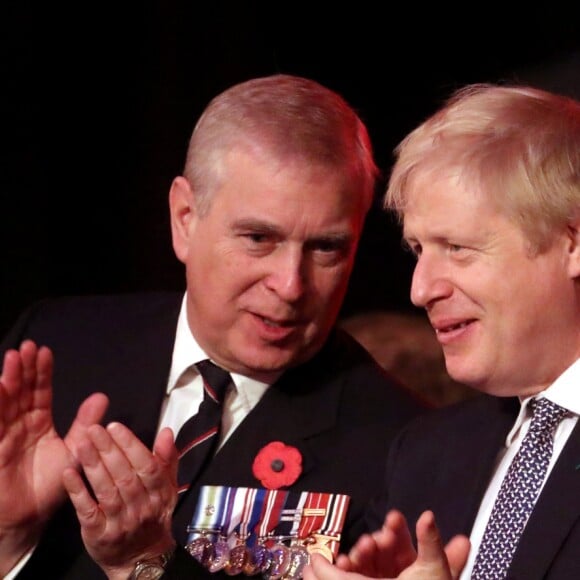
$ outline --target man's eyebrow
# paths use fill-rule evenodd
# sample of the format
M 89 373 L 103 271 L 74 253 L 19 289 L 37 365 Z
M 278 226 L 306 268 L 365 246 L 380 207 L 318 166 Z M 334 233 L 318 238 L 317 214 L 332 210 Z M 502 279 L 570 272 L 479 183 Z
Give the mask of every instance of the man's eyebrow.
M 279 228 L 272 223 L 254 218 L 242 218 L 234 221 L 232 225 L 234 229 L 244 230 L 248 230 L 259 231 L 267 233 L 275 233 L 279 231 Z
M 352 241 L 354 236 L 352 234 L 344 232 L 330 232 L 319 235 L 313 237 L 312 239 L 315 240 L 330 242 L 335 243 L 348 243 Z

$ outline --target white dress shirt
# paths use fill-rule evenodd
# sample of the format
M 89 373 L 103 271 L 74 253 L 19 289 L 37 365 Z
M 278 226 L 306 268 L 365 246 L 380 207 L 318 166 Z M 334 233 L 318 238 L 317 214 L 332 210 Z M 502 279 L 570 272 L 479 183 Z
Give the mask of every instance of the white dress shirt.
M 190 416 L 196 413 L 203 399 L 203 380 L 193 365 L 208 358 L 193 336 L 187 323 L 186 296 L 184 296 L 178 320 L 176 335 L 167 387 L 166 396 L 160 419 L 159 429 L 166 426 L 171 427 L 176 437 L 180 428 Z M 236 373 L 230 373 L 234 384 L 233 388 L 229 387 L 224 400 L 219 446 L 221 446 L 262 397 L 269 385 Z
M 506 438 L 505 446 L 498 456 L 496 468 L 482 501 L 470 535 L 471 547 L 467 563 L 461 575 L 459 580 L 469 580 L 473 566 L 483 535 L 484 531 L 502 482 L 510 464 L 517 452 L 529 428 L 531 418 L 528 407 L 529 401 L 534 397 L 529 397 L 522 400 L 519 414 L 513 427 Z M 548 467 L 547 478 L 577 422 L 580 412 L 580 359 L 578 359 L 541 394 L 551 401 L 572 412 L 562 420 L 555 431 L 553 453 Z

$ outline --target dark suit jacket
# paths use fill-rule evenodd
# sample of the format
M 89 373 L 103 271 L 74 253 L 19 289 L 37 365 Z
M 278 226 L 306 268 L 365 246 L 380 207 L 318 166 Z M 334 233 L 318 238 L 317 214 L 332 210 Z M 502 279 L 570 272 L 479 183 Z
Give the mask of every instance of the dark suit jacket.
M 352 496 L 340 548 L 346 551 L 359 534 L 354 522 L 363 514 L 368 499 L 378 491 L 383 477 L 388 447 L 395 433 L 422 408 L 416 399 L 389 378 L 360 345 L 342 331 L 332 333 L 322 351 L 308 363 L 288 371 L 268 390 L 259 403 L 227 441 L 193 488 L 190 497 L 177 506 L 175 517 L 181 527 L 192 512 L 194 497 L 202 484 L 260 487 L 252 472 L 252 463 L 259 450 L 270 441 L 278 440 L 298 448 L 303 456 L 303 473 L 288 490 L 342 493 Z M 105 421 L 119 420 L 129 427 L 150 447 L 154 439 L 169 372 L 181 294 L 157 294 L 68 298 L 48 301 L 35 306 L 20 319 L 2 344 L 2 352 L 28 338 L 52 348 L 55 356 L 54 385 L 54 415 L 57 428 L 62 435 L 66 432 L 80 403 L 92 392 L 104 391 L 112 401 Z M 66 504 L 53 520 L 21 577 L 94 579 L 104 577 L 84 552 L 72 506 Z M 200 577 L 202 573 L 191 558 L 183 552 L 175 559 L 174 577 Z
M 384 495 L 381 502 L 375 504 L 368 517 L 369 529 L 381 527 L 386 511 L 391 508 L 400 509 L 406 516 L 411 527 L 425 509 L 433 510 L 445 543 L 456 534 L 469 535 L 495 464 L 496 457 L 517 416 L 520 402 L 513 398 L 500 398 L 481 395 L 477 398 L 424 415 L 404 429 L 391 448 Z M 568 580 L 580 578 L 580 424 L 577 424 L 547 481 L 517 548 L 508 576 L 512 580 Z

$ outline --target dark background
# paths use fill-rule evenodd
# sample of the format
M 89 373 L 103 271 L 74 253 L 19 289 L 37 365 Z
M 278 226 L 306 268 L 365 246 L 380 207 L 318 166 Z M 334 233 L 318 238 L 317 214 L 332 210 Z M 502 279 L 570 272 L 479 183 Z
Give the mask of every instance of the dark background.
M 470 82 L 527 82 L 580 97 L 580 25 L 572 3 L 543 3 L 536 8 L 499 6 L 471 3 L 451 8 L 363 1 L 343 3 L 302 2 L 207 2 L 171 0 L 61 4 L 23 0 L 4 3 L 0 16 L 0 68 L 3 152 L 0 176 L 0 335 L 24 306 L 39 298 L 52 295 L 183 288 L 183 270 L 171 251 L 166 197 L 172 178 L 181 171 L 190 132 L 207 102 L 226 87 L 251 77 L 281 72 L 310 76 L 343 94 L 367 122 L 383 174 L 388 175 L 393 147 L 405 134 L 437 108 L 453 89 Z M 410 258 L 401 251 L 397 227 L 380 209 L 381 182 L 367 225 L 342 316 L 373 309 L 412 310 L 407 296 L 411 270 Z

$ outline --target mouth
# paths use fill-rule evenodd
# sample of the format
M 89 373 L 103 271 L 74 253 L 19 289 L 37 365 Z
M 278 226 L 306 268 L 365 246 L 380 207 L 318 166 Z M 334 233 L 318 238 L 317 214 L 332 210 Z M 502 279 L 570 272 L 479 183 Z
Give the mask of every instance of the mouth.
M 256 315 L 266 326 L 273 328 L 286 328 L 294 326 L 295 324 L 294 322 L 287 320 L 275 320 L 267 317 Z
M 446 337 L 458 334 L 476 321 L 476 319 L 467 319 L 460 321 L 456 322 L 446 321 L 445 322 L 441 321 L 437 322 L 433 321 L 432 325 L 438 338 Z
M 286 340 L 295 335 L 296 332 L 303 326 L 302 321 L 296 318 L 285 318 L 271 317 L 256 313 L 253 313 L 254 318 L 258 323 L 259 331 L 263 338 L 265 338 L 270 341 L 275 341 Z

